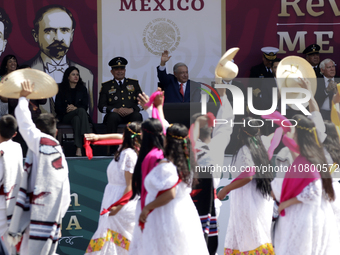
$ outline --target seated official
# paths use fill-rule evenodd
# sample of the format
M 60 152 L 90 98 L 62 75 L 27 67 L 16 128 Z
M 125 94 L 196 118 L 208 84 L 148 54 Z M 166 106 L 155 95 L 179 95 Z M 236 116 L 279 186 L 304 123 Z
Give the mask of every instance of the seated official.
M 201 92 L 200 87 L 201 87 L 200 83 L 195 82 L 189 79 L 188 71 L 188 67 L 183 63 L 177 63 L 173 68 L 173 74 L 167 74 L 165 65 L 167 61 L 172 57 L 168 55 L 168 51 L 165 51 L 162 53 L 160 66 L 157 67 L 157 75 L 160 83 L 164 92 L 165 99 L 165 103 L 190 102 L 200 102 L 201 98 Z
M 83 137 L 85 133 L 90 133 L 91 131 L 87 112 L 88 108 L 88 100 L 89 96 L 85 85 L 80 76 L 78 68 L 72 66 L 67 68 L 64 74 L 63 78 L 62 83 L 59 84 L 59 91 L 56 96 L 55 105 L 55 110 L 58 118 L 61 123 L 67 124 L 71 124 L 73 129 L 74 135 L 74 141 L 76 148 L 76 156 L 82 156 L 81 148 L 83 147 Z
M 105 113 L 104 122 L 107 126 L 107 133 L 117 133 L 118 125 L 121 124 L 126 124 L 129 122 L 138 121 L 142 121 L 142 115 L 139 113 L 141 109 L 137 102 L 138 95 L 142 93 L 142 91 L 137 80 L 125 78 L 126 68 L 125 68 L 129 61 L 122 57 L 115 57 L 109 63 L 114 79 L 103 83 L 100 93 L 98 106 L 99 112 Z
M 315 99 L 317 102 L 321 113 L 324 120 L 331 120 L 331 115 L 330 117 L 333 96 L 337 93 L 337 85 L 340 81 L 340 79 L 336 77 L 336 65 L 333 60 L 328 58 L 324 60 L 320 63 L 320 67 L 322 78 L 317 78 L 317 89 L 315 95 Z

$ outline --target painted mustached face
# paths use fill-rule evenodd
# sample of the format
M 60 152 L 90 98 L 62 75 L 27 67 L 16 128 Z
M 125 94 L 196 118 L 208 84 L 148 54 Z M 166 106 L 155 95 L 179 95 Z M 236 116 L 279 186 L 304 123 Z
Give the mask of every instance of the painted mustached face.
M 43 15 L 42 19 L 39 23 L 39 31 L 33 31 L 34 40 L 39 43 L 40 48 L 48 57 L 54 58 L 58 60 L 65 56 L 68 50 L 73 39 L 74 29 L 72 29 L 72 21 L 70 17 L 67 13 L 62 10 L 58 9 L 52 9 Z
M 4 37 L 4 25 L 1 21 L 0 24 L 0 57 L 1 55 L 4 51 L 7 43 L 7 41 Z

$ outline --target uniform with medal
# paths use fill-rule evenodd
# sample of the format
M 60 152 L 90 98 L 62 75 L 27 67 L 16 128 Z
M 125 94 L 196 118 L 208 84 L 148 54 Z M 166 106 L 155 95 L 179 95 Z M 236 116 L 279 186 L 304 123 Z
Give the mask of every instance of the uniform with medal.
M 125 58 L 120 57 L 116 57 L 109 62 L 109 64 L 112 68 L 111 72 L 114 76 L 113 80 L 103 83 L 101 88 L 98 106 L 99 111 L 106 114 L 104 118 L 104 122 L 107 126 L 107 133 L 116 133 L 119 124 L 125 124 L 129 122 L 136 121 L 142 121 L 142 116 L 139 112 L 140 108 L 137 100 L 138 96 L 142 91 L 137 80 L 129 78 L 125 78 L 125 67 L 128 62 Z M 120 112 L 121 109 L 129 111 L 133 110 L 132 112 L 127 114 Z

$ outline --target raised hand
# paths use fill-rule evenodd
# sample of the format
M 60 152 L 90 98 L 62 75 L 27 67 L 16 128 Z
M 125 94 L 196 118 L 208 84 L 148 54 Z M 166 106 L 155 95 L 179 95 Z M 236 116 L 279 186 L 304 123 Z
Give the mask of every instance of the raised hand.
M 20 93 L 20 97 L 26 97 L 32 93 L 34 89 L 34 83 L 29 82 L 31 81 L 26 80 L 21 83 L 22 89 Z
M 161 62 L 160 65 L 163 66 L 164 66 L 167 61 L 172 57 L 170 56 L 169 55 L 169 54 L 167 50 L 165 50 L 162 54 L 161 58 Z
M 147 104 L 149 101 L 149 96 L 143 92 L 139 94 L 137 99 L 139 104 L 143 107 L 144 110 L 148 109 L 148 107 L 144 105 Z

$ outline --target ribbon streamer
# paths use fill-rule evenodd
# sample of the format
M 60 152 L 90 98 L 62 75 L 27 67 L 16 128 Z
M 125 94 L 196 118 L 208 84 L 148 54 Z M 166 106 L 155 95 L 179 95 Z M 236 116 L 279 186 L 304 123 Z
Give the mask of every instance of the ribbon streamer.
M 166 132 L 163 121 L 160 116 L 159 113 L 158 109 L 155 106 L 154 101 L 156 97 L 156 96 L 161 95 L 164 93 L 160 91 L 156 91 L 150 96 L 149 101 L 149 102 L 145 104 L 145 106 L 150 107 L 152 105 L 153 105 L 152 114 L 152 118 L 155 118 L 161 121 L 163 128 L 163 132 L 165 136 Z M 164 102 L 163 100 L 163 104 L 164 106 Z
M 177 182 L 172 187 L 168 189 L 162 190 L 158 192 L 156 198 L 158 197 L 167 191 L 168 191 L 177 186 L 181 181 L 180 177 Z M 142 231 L 143 231 L 144 227 L 145 227 L 145 223 L 140 221 L 139 220 L 139 225 Z M 148 214 L 149 215 L 153 210 L 150 210 Z
M 123 205 L 123 206 L 128 203 L 130 199 L 132 196 L 132 190 L 131 190 L 125 194 L 117 201 L 110 206 L 106 209 L 103 209 L 101 213 L 100 214 L 101 216 L 105 214 L 106 213 L 110 212 L 110 211 L 114 206 Z
M 90 144 L 95 145 L 108 145 L 106 146 L 113 145 L 119 145 L 123 143 L 123 140 L 121 139 L 109 139 L 96 141 L 92 141 L 86 140 L 85 136 L 84 139 L 84 143 L 83 147 L 85 148 L 86 155 L 90 161 L 93 157 L 93 152 L 91 147 Z

